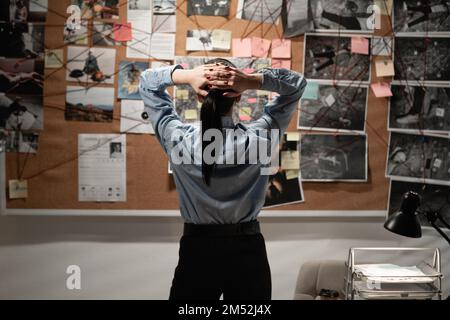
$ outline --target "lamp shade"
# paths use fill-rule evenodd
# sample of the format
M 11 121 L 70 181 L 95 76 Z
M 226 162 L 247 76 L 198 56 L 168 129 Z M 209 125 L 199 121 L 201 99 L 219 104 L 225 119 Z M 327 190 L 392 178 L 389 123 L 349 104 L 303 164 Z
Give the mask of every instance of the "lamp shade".
M 394 233 L 408 237 L 416 238 L 420 238 L 422 235 L 420 222 L 416 213 L 416 211 L 420 204 L 420 196 L 415 192 L 410 191 L 404 194 L 400 210 L 396 212 L 389 216 L 384 225 L 385 229 L 386 229 Z

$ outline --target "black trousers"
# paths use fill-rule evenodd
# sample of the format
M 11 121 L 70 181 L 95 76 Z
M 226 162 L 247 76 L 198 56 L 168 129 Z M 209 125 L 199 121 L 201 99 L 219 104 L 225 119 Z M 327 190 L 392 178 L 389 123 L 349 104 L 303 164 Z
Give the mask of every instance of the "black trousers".
M 185 224 L 184 233 L 180 241 L 179 258 L 171 288 L 169 300 L 218 300 L 223 293 L 223 300 L 269 300 L 271 296 L 271 279 L 270 268 L 268 263 L 264 239 L 259 229 L 259 223 L 256 221 L 246 223 L 223 225 L 201 225 Z

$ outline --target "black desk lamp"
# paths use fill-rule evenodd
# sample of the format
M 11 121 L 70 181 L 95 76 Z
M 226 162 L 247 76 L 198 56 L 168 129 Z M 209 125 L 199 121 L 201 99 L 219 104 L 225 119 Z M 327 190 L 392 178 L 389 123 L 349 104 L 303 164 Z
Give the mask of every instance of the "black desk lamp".
M 421 225 L 418 216 L 419 214 L 423 214 L 434 229 L 450 244 L 450 239 L 447 235 L 436 223 L 438 219 L 446 228 L 450 229 L 450 225 L 444 220 L 440 212 L 434 211 L 423 212 L 417 210 L 421 202 L 419 194 L 412 191 L 410 191 L 404 194 L 400 210 L 392 214 L 386 221 L 384 225 L 385 229 L 397 234 L 414 238 L 419 238 L 422 236 Z

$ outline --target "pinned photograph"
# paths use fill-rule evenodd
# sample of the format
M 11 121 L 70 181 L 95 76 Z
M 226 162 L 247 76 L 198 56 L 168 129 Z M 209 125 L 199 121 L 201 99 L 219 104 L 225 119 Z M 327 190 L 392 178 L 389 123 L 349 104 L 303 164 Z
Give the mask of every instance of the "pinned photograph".
M 387 163 L 386 176 L 390 178 L 405 181 L 437 184 L 444 185 L 450 185 L 450 139 L 446 137 L 416 134 L 407 134 L 396 132 L 391 132 L 390 137 Z
M 269 177 L 269 181 L 267 187 L 264 208 L 304 202 L 304 198 L 302 184 L 299 172 L 299 158 L 298 141 L 293 141 L 288 138 L 289 133 L 285 133 L 280 142 L 280 167 L 276 173 Z
M 319 0 L 309 0 L 310 9 L 312 13 L 315 29 L 319 31 L 340 31 L 363 32 L 374 31 L 369 20 L 373 13 L 371 6 L 373 6 L 374 2 L 373 0 L 360 0 L 356 1 L 344 0 L 333 1 Z
M 105 122 L 112 122 L 114 105 L 114 88 L 98 87 L 92 87 L 90 88 L 78 86 L 67 86 L 66 95 L 66 100 L 65 119 L 69 121 L 82 121 Z
M 352 36 L 320 35 L 314 34 L 305 34 L 304 49 L 304 74 L 306 78 L 317 80 L 336 80 L 356 82 L 369 82 L 370 78 L 371 64 L 370 55 L 359 54 L 351 52 L 351 42 Z
M 417 210 L 423 213 L 432 212 L 437 212 L 442 215 L 442 216 L 445 221 L 449 221 L 450 217 L 450 187 L 446 186 L 409 182 L 391 180 L 390 187 L 388 217 L 401 209 L 404 194 L 410 191 L 418 193 L 421 201 Z M 430 226 L 424 214 L 418 214 L 417 216 L 419 219 L 422 226 Z M 439 220 L 436 222 L 439 227 L 445 227 Z
M 257 119 L 262 115 L 264 105 L 269 101 L 269 96 L 270 92 L 259 90 L 247 90 L 242 94 L 241 99 L 234 108 L 233 119 L 235 123 L 239 122 L 248 123 Z M 174 91 L 174 101 L 176 110 L 178 114 L 185 122 L 194 123 L 200 121 L 200 112 L 201 104 L 198 100 L 197 95 L 190 85 L 176 85 Z M 270 66 L 270 59 L 234 58 L 228 58 L 236 67 L 248 73 L 252 73 Z M 194 68 L 201 65 L 214 58 L 212 57 L 197 57 L 177 56 L 175 59 L 175 64 L 179 64 L 188 69 Z
M 79 28 L 71 28 L 67 26 L 65 26 L 64 31 L 64 43 L 67 44 L 87 45 L 88 43 L 88 34 L 87 30 L 88 26 L 88 21 L 86 20 L 81 20 L 79 26 Z
M 118 142 L 112 142 L 109 144 L 110 148 L 110 158 L 113 159 L 121 159 L 123 158 L 122 147 L 122 143 Z
M 114 81 L 116 49 L 93 47 L 82 47 L 68 46 L 67 66 L 66 81 L 91 82 L 113 84 Z
M 391 90 L 393 95 L 390 99 L 388 124 L 390 130 L 421 133 L 419 132 L 439 133 L 450 134 L 450 87 L 432 86 L 407 85 L 391 84 Z
M 11 94 L 0 93 L 0 127 L 9 130 L 43 130 L 43 95 L 37 95 Z
M 35 23 L 17 24 L 4 22 L 0 22 L 0 41 L 3 45 L 0 48 L 0 56 L 10 58 L 25 58 L 27 59 L 44 58 L 45 46 L 44 48 L 45 38 L 45 25 L 41 23 Z
M 12 131 L 7 132 L 6 147 L 6 152 L 30 153 L 37 153 L 38 149 L 39 134 L 32 132 Z
M 229 13 L 230 1 L 228 0 L 188 0 L 187 9 L 187 16 L 197 15 L 202 16 L 200 15 L 207 16 L 219 16 L 228 17 Z
M 44 77 L 44 60 L 38 59 L 27 60 L 21 59 L 10 59 L 0 59 L 0 92 L 6 92 L 9 94 L 14 93 L 18 93 L 34 95 L 43 95 Z
M 176 0 L 153 0 L 153 14 L 175 14 L 176 10 Z
M 0 21 L 4 21 L 11 22 L 15 24 L 18 24 L 30 22 L 42 22 L 46 21 L 47 5 L 48 7 L 47 0 L 2 0 L 0 4 Z
M 276 24 L 281 13 L 283 2 L 282 0 L 240 0 L 238 1 L 236 17 L 239 19 L 249 20 L 271 24 Z
M 300 145 L 301 155 L 300 163 L 302 180 L 305 181 L 328 182 L 336 181 L 355 182 L 363 182 L 367 181 L 368 170 L 367 151 L 367 135 L 333 134 L 306 134 L 301 137 Z
M 395 57 L 394 61 L 395 67 L 395 80 L 427 81 L 432 82 L 443 82 L 450 83 L 450 37 L 429 37 L 410 36 L 406 37 L 395 37 L 394 46 L 394 51 Z
M 81 15 L 82 19 L 90 19 L 94 18 L 101 19 L 119 19 L 119 0 L 91 0 L 87 1 L 83 0 L 72 0 L 72 4 L 78 6 L 81 10 Z
M 120 42 L 116 42 L 114 36 L 114 23 L 108 23 L 96 21 L 94 21 L 93 26 L 93 32 L 92 36 L 93 38 L 93 45 L 96 46 L 112 46 L 119 45 L 122 43 Z
M 365 123 L 367 111 L 368 88 L 364 86 L 350 85 L 344 85 L 318 84 L 318 93 L 315 98 L 302 99 L 300 103 L 298 126 L 299 129 L 310 130 L 317 130 L 339 132 L 356 132 L 363 133 L 365 130 Z
M 424 1 L 410 0 L 395 0 L 393 8 L 393 13 L 394 31 L 398 33 L 421 33 L 426 34 L 444 32 L 450 32 L 450 1 L 444 0 L 428 0 Z
M 150 0 L 129 0 L 128 3 L 128 9 L 131 10 L 151 10 L 152 1 Z
M 231 47 L 231 31 L 225 30 L 216 29 L 211 31 L 207 30 L 187 30 L 186 47 L 186 51 L 229 51 Z
M 119 89 L 118 96 L 119 99 L 128 99 L 141 100 L 141 97 L 139 93 L 140 74 L 144 71 L 149 68 L 149 64 L 146 62 L 124 61 L 126 60 L 120 62 L 119 67 L 119 81 L 118 85 Z
M 287 0 L 281 11 L 281 15 L 283 26 L 283 36 L 286 38 L 302 35 L 306 32 L 314 31 L 314 25 L 312 17 L 312 13 L 308 4 L 309 0 Z

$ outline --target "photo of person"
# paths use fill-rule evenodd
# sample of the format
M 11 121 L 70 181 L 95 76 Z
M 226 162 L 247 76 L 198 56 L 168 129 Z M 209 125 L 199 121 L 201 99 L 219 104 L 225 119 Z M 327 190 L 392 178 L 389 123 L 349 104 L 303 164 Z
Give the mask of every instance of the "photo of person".
M 118 4 L 119 0 L 72 0 L 72 4 L 78 6 L 81 10 L 81 19 L 90 19 L 94 18 L 101 19 L 119 19 L 119 8 Z
M 6 149 L 6 152 L 33 153 L 37 153 L 38 149 L 39 134 L 32 132 L 12 131 L 8 131 L 6 137 L 6 141 L 5 145 Z
M 176 8 L 176 0 L 153 0 L 153 14 L 175 14 Z
M 425 87 L 418 85 L 405 85 L 391 84 L 391 90 L 393 95 L 390 99 L 389 110 L 389 118 L 388 122 L 390 130 L 401 131 L 418 132 L 423 131 L 433 133 L 443 133 L 448 134 L 450 131 L 450 87 L 440 87 L 428 85 Z
M 450 185 L 450 138 L 427 135 L 415 134 L 407 134 L 396 132 L 391 132 L 389 146 L 386 171 L 386 176 L 397 180 L 448 185 Z
M 119 142 L 111 142 L 110 145 L 110 158 L 113 159 L 121 159 L 123 158 L 122 149 L 122 144 Z
M 78 86 L 67 86 L 66 95 L 66 100 L 65 119 L 68 121 L 82 121 L 105 122 L 112 122 L 114 105 L 114 88 L 104 87 L 93 87 L 89 88 Z
M 140 74 L 144 71 L 149 68 L 149 64 L 146 62 L 141 62 L 125 61 L 125 60 L 120 62 L 119 67 L 119 81 L 118 88 L 119 86 L 118 98 L 122 99 L 141 100 L 141 97 L 139 93 Z
M 395 60 L 394 58 L 395 73 L 394 80 L 400 80 L 431 81 L 436 82 L 450 82 L 450 37 L 425 37 L 411 36 L 405 37 L 395 37 L 394 46 L 394 50 Z
M 25 58 L 29 59 L 40 58 L 44 59 L 44 53 L 45 49 L 44 44 L 45 31 L 44 33 L 45 26 L 44 24 L 34 23 L 20 24 L 0 22 L 0 39 L 1 43 L 8 44 L 0 47 L 0 56 L 10 58 Z
M 0 128 L 4 128 L 8 130 L 43 130 L 43 97 L 38 95 L 21 95 L 0 93 Z
M 450 32 L 450 0 L 426 0 L 422 1 L 412 0 L 395 0 L 393 6 L 393 14 L 394 28 L 395 32 L 406 32 L 419 33 Z
M 265 0 L 240 0 L 238 1 L 236 17 L 239 19 L 249 20 L 266 23 L 272 24 L 276 24 L 280 16 L 283 3 L 283 0 L 273 0 L 269 1 Z
M 306 78 L 321 80 L 335 80 L 359 82 L 368 82 L 370 79 L 370 73 L 371 67 L 369 55 L 356 54 L 351 52 L 351 36 L 322 35 L 312 34 L 306 34 L 304 48 L 305 48 L 304 57 L 304 74 Z
M 354 85 L 333 85 L 319 84 L 318 95 L 318 99 L 301 99 L 298 118 L 298 128 L 306 130 L 318 130 L 340 132 L 364 132 L 367 110 L 368 88 Z M 328 100 L 331 100 L 331 106 Z
M 215 16 L 220 16 L 227 17 L 229 14 L 229 10 L 230 0 L 188 0 L 187 9 L 187 15 L 190 16 L 194 15 Z
M 416 192 L 421 197 L 421 203 L 417 210 L 424 213 L 432 211 L 439 212 L 446 221 L 450 221 L 450 187 L 446 186 L 400 181 L 391 180 L 388 208 L 388 216 L 400 210 L 404 194 L 410 191 Z M 422 213 L 416 216 L 419 218 L 421 225 L 426 226 L 430 226 L 426 218 Z M 437 224 L 440 227 L 445 227 L 438 219 Z
M 360 0 L 356 1 L 344 0 L 331 1 L 319 0 L 309 0 L 310 9 L 313 15 L 314 26 L 316 30 L 337 31 L 337 30 L 354 31 L 371 31 L 368 27 L 368 18 L 373 15 L 372 11 L 368 11 L 370 7 L 374 3 L 373 0 Z
M 44 22 L 46 19 L 47 5 L 44 1 L 34 0 L 2 0 L 0 3 L 0 21 L 9 22 L 16 24 L 25 24 L 28 22 Z
M 11 59 L 7 58 L 5 59 L 0 59 L 0 92 L 42 95 L 43 94 L 44 76 L 44 61 L 40 59 L 22 60 L 24 59 Z
M 302 180 L 306 181 L 329 182 L 333 181 L 362 182 L 367 181 L 368 168 L 367 157 L 367 135 L 362 135 L 340 134 L 339 135 L 331 134 L 303 134 L 300 143 L 301 156 L 300 163 Z
M 95 47 L 83 47 L 69 46 L 67 52 L 67 64 L 66 79 L 67 81 L 88 82 L 99 82 L 109 84 L 113 84 L 114 82 L 116 49 Z
M 81 20 L 78 28 L 73 29 L 67 26 L 65 26 L 64 31 L 64 43 L 67 44 L 87 45 L 88 43 L 88 32 L 87 34 L 88 21 L 86 20 Z M 94 43 L 95 45 L 95 40 Z

